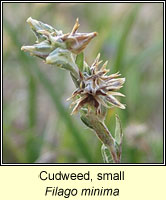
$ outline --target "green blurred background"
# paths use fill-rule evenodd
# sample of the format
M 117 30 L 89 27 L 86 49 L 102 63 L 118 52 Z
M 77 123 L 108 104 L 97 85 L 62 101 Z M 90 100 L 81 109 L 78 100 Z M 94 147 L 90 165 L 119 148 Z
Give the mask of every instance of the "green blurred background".
M 70 116 L 69 104 L 66 100 L 75 88 L 70 76 L 68 72 L 45 64 L 38 58 L 32 57 L 20 50 L 21 46 L 33 44 L 36 39 L 25 20 L 30 16 L 35 19 L 42 21 L 58 29 L 62 30 L 66 33 L 71 31 L 77 17 L 79 17 L 80 25 L 79 32 L 91 32 L 96 31 L 99 33 L 97 37 L 93 39 L 86 49 L 85 54 L 86 61 L 91 64 L 98 52 L 101 52 L 101 59 L 110 61 L 108 65 L 112 73 L 120 71 L 122 77 L 126 77 L 126 82 L 121 92 L 127 96 L 120 100 L 127 105 L 126 110 L 114 109 L 109 110 L 105 121 L 111 132 L 114 134 L 115 124 L 115 114 L 118 113 L 122 122 L 124 133 L 122 163 L 163 163 L 163 3 L 45 3 L 3 3 L 3 163 L 102 163 L 101 150 L 101 144 L 93 132 L 82 123 L 78 115 Z

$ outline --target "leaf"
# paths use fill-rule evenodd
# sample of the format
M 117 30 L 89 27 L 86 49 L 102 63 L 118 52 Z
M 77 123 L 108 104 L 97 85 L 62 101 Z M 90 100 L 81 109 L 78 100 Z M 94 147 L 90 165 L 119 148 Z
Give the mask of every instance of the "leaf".
M 70 51 L 59 48 L 56 49 L 49 54 L 46 59 L 46 63 L 48 64 L 52 64 L 58 67 L 68 70 L 76 77 L 74 78 L 78 78 L 78 75 L 75 69 L 75 65 L 73 57 Z
M 121 145 L 122 143 L 123 134 L 121 124 L 120 117 L 119 119 L 118 115 L 116 115 L 116 120 L 115 135 L 115 139 L 118 145 Z
M 101 148 L 101 151 L 104 163 L 112 163 L 112 158 L 110 153 L 107 147 L 103 144 Z
M 89 65 L 84 61 L 83 71 L 85 74 L 85 72 L 89 74 L 87 75 L 91 75 L 91 73 Z
M 136 4 L 132 10 L 132 11 L 128 16 L 126 22 L 124 24 L 124 28 L 122 32 L 121 37 L 117 46 L 117 51 L 116 55 L 117 54 L 114 66 L 115 66 L 113 70 L 113 72 L 117 72 L 120 68 L 121 69 L 123 65 L 123 61 L 125 54 L 126 47 L 128 38 L 130 33 L 132 29 L 135 24 L 135 20 L 136 22 L 138 12 L 141 5 L 140 4 Z
M 84 56 L 83 52 L 79 54 L 76 56 L 76 61 L 75 61 L 78 67 L 81 72 L 83 71 L 84 60 Z
M 79 83 L 78 79 L 74 76 L 72 72 L 70 72 L 71 77 L 76 87 L 79 87 Z
M 31 128 L 35 127 L 37 120 L 37 84 L 34 76 L 32 74 L 30 77 L 29 75 L 28 90 L 28 112 L 29 120 L 28 124 L 30 128 Z
M 93 129 L 93 127 L 90 123 L 88 119 L 88 117 L 87 119 L 85 115 L 81 115 L 80 117 L 83 123 L 88 127 L 92 129 Z

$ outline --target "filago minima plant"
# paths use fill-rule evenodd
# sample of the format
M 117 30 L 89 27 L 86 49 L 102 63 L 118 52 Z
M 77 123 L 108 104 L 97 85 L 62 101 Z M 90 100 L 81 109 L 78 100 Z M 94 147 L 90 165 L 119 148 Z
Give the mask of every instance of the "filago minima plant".
M 125 96 L 116 90 L 122 88 L 126 78 L 119 78 L 121 74 L 117 73 L 108 75 L 109 71 L 107 68 L 107 60 L 103 65 L 100 59 L 100 55 L 99 53 L 91 65 L 88 65 L 84 59 L 83 51 L 91 40 L 98 34 L 96 32 L 88 33 L 78 33 L 77 31 L 80 25 L 77 19 L 71 32 L 64 34 L 61 30 L 57 30 L 51 26 L 36 20 L 29 17 L 27 21 L 35 35 L 37 39 L 35 44 L 30 46 L 22 46 L 21 50 L 29 52 L 32 56 L 36 56 L 44 60 L 46 64 L 50 64 L 60 68 L 68 70 L 76 87 L 76 89 L 71 96 L 67 100 L 71 100 L 71 106 L 73 107 L 72 114 L 80 113 L 80 118 L 86 126 L 94 130 L 94 131 L 103 144 L 101 149 L 104 162 L 108 163 L 112 162 L 117 163 L 121 163 L 122 143 L 122 137 L 123 137 L 120 119 L 116 114 L 116 121 L 115 136 L 113 137 L 104 123 L 107 110 L 108 109 L 114 106 L 125 110 L 125 105 L 119 102 L 115 96 Z

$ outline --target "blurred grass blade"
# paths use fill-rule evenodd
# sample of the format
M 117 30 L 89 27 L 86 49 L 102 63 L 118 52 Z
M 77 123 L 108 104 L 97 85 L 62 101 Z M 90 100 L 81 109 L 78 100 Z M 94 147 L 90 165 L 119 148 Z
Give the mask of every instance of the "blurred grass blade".
M 125 93 L 127 98 L 126 100 L 128 108 L 125 113 L 126 114 L 125 119 L 127 119 L 130 115 L 131 113 L 135 112 L 135 109 L 139 109 L 134 105 L 139 105 L 139 102 L 143 100 L 142 99 L 140 95 L 137 95 L 141 93 L 141 86 L 140 88 L 142 78 L 145 76 L 148 67 L 150 67 L 152 66 L 147 64 L 147 63 L 155 61 L 161 53 L 162 51 L 162 46 L 163 42 L 161 40 L 150 47 L 145 49 L 141 52 L 135 56 L 131 58 L 126 61 L 124 67 L 124 71 L 126 78 L 127 82 L 131 84 L 126 84 L 125 83 L 124 88 L 121 89 L 122 93 Z
M 80 71 L 82 72 L 83 70 L 84 56 L 83 52 L 79 54 L 76 56 L 76 61 L 75 61 Z
M 63 121 L 64 121 L 68 129 L 75 140 L 78 149 L 85 159 L 89 162 L 93 162 L 91 155 L 91 152 L 88 145 L 85 141 L 83 137 L 79 128 L 75 125 L 66 109 L 64 107 L 58 95 L 56 92 L 54 85 L 50 82 L 43 72 L 41 72 L 33 58 L 29 58 L 25 53 L 22 53 L 20 49 L 22 45 L 19 40 L 16 32 L 6 20 L 4 20 L 3 25 L 4 23 L 4 27 L 8 33 L 11 38 L 13 43 L 17 48 L 18 52 L 18 56 L 22 65 L 24 69 L 28 74 L 32 74 L 34 73 L 39 80 L 40 82 L 43 86 L 48 94 L 51 98 L 55 106 L 55 107 Z
M 161 54 L 162 51 L 163 41 L 158 41 L 160 42 L 155 43 L 151 46 L 147 48 L 146 48 L 138 54 L 134 56 L 131 57 L 133 58 L 129 58 L 126 62 L 124 66 L 125 70 L 127 70 L 132 67 L 133 68 L 134 66 L 134 68 L 138 67 L 139 64 L 140 73 L 145 72 L 140 68 L 144 68 L 145 70 L 145 66 L 141 64 L 144 63 L 146 63 L 149 59 L 150 58 L 151 62 L 154 58 L 155 60 L 157 56 Z
M 125 25 L 124 23 L 124 28 L 120 39 L 117 47 L 117 55 L 116 57 L 114 66 L 115 66 L 113 70 L 115 72 L 119 71 L 118 70 L 123 68 L 122 64 L 125 50 L 127 40 L 129 36 L 130 31 L 131 31 L 137 16 L 138 10 L 139 12 L 140 4 L 136 4 L 134 8 L 133 8 L 131 13 L 128 15 Z
M 34 76 L 30 76 L 28 82 L 29 80 L 28 87 L 28 100 L 29 106 L 28 104 L 29 110 L 28 108 L 29 122 L 29 127 L 32 128 L 35 126 L 37 119 L 37 89 L 36 82 Z
M 130 14 L 127 16 L 126 23 L 124 23 L 123 31 L 121 36 L 117 45 L 117 49 L 116 58 L 114 63 L 114 67 L 112 72 L 114 73 L 118 71 L 121 71 L 122 74 L 124 69 L 123 63 L 124 61 L 125 51 L 127 40 L 135 22 L 137 17 L 138 12 L 140 8 L 141 4 L 137 3 L 139 4 L 135 4 Z M 121 112 L 121 118 L 124 124 L 125 123 L 126 123 L 128 119 L 128 110 L 127 108 L 125 112 Z M 122 89 L 121 88 L 122 93 L 123 93 L 126 83 Z M 126 79 L 128 82 L 127 78 Z
M 29 163 L 32 163 L 38 158 L 41 146 L 40 146 L 38 142 L 39 140 L 37 137 L 37 131 L 35 130 L 37 121 L 37 88 L 35 78 L 33 75 L 30 75 L 27 81 L 28 83 L 28 102 L 27 100 L 28 106 L 28 126 L 29 130 L 27 134 L 26 145 L 26 150 L 27 158 Z
M 44 145 L 44 141 L 45 137 L 44 137 L 46 133 L 45 132 L 45 125 L 46 127 L 45 123 L 44 125 L 41 132 L 40 137 L 38 137 L 36 133 L 37 131 L 36 132 L 36 127 L 32 127 L 34 128 L 28 130 L 26 134 L 27 135 L 26 146 L 27 152 L 26 150 L 27 162 L 29 163 L 33 163 L 39 158 L 43 145 Z
M 64 107 L 60 100 L 60 99 L 56 93 L 55 89 L 51 82 L 45 77 L 44 73 L 41 72 L 37 66 L 36 66 L 33 68 L 35 72 L 43 86 L 46 90 L 52 99 L 55 106 L 59 113 L 61 117 L 65 122 L 66 125 L 70 131 L 71 134 L 73 135 L 77 145 L 79 147 L 80 151 L 89 162 L 92 162 L 92 160 L 90 156 L 90 151 L 87 144 L 85 142 L 80 133 L 81 132 L 80 129 L 77 128 L 73 122 L 69 114 Z
M 7 158 L 7 154 L 9 158 L 11 157 L 13 161 L 14 159 L 14 163 L 26 163 L 27 161 L 27 160 L 24 155 L 25 154 L 16 147 L 18 146 L 14 144 L 11 137 L 8 137 L 8 135 L 3 135 L 3 158 Z M 7 161 L 3 160 L 4 163 Z

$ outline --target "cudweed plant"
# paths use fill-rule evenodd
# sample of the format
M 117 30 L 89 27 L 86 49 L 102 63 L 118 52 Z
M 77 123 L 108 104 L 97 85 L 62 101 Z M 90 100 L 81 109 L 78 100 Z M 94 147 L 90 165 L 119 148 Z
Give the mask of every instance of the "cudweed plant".
M 107 110 L 108 109 L 114 106 L 125 110 L 125 105 L 121 104 L 114 96 L 125 96 L 116 90 L 122 88 L 126 78 L 119 78 L 121 74 L 117 73 L 108 75 L 110 69 L 106 69 L 107 65 L 107 60 L 103 65 L 100 59 L 100 55 L 99 53 L 92 64 L 88 65 L 84 59 L 83 51 L 91 40 L 98 34 L 96 32 L 88 33 L 78 33 L 77 31 L 80 25 L 77 19 L 71 32 L 64 34 L 61 30 L 59 31 L 49 25 L 45 24 L 30 17 L 27 21 L 35 35 L 37 39 L 35 44 L 30 46 L 22 46 L 21 50 L 29 52 L 32 56 L 36 56 L 44 60 L 46 64 L 50 64 L 69 71 L 76 88 L 72 95 L 66 100 L 71 100 L 71 107 L 73 107 L 72 114 L 80 113 L 80 117 L 84 124 L 91 129 L 93 129 L 97 136 L 103 144 L 101 149 L 104 162 L 108 163 L 112 162 L 116 163 L 120 163 L 122 150 L 122 137 L 123 137 L 120 119 L 116 114 L 116 118 L 115 139 L 109 131 L 104 122 Z

